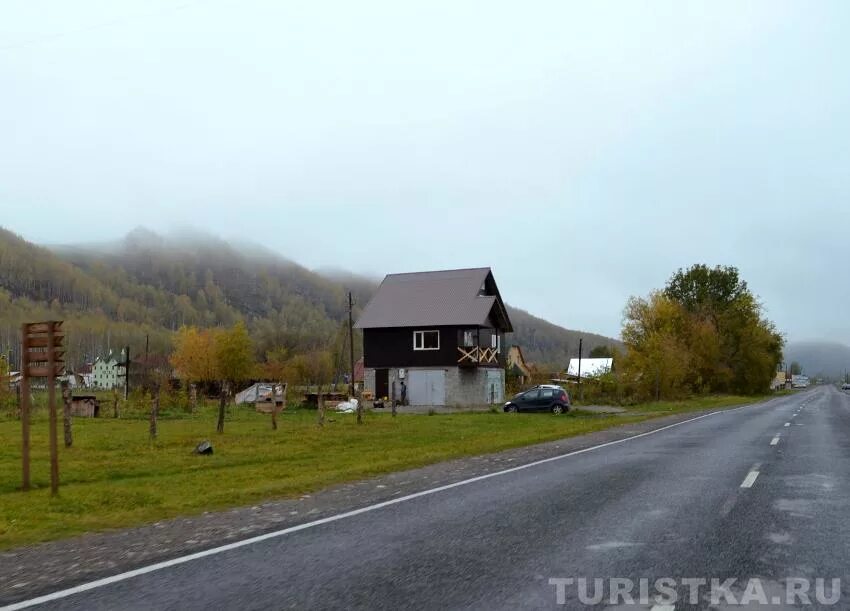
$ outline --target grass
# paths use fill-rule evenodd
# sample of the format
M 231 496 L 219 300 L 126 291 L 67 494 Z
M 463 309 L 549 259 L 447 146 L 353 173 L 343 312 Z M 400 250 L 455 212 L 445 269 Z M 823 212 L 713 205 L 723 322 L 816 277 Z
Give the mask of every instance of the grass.
M 293 410 L 280 414 L 278 431 L 271 430 L 269 416 L 231 407 L 224 435 L 215 434 L 215 408 L 207 407 L 194 416 L 160 420 L 158 441 L 149 443 L 146 419 L 74 419 L 74 447 L 60 447 L 60 496 L 49 496 L 48 421 L 40 409 L 32 425 L 32 478 L 34 489 L 27 493 L 20 492 L 20 423 L 14 420 L 0 421 L 0 548 L 8 548 L 90 532 L 135 525 L 162 519 L 303 494 L 335 484 L 464 456 L 486 453 L 588 433 L 668 414 L 738 405 L 753 398 L 715 397 L 672 403 L 659 403 L 634 407 L 619 415 L 592 415 L 579 412 L 557 417 L 546 414 L 458 413 L 429 416 L 367 413 L 365 426 L 357 426 L 352 415 L 330 414 L 323 430 L 315 425 L 315 411 Z M 191 450 L 203 439 L 210 439 L 216 452 L 211 456 L 195 456 Z

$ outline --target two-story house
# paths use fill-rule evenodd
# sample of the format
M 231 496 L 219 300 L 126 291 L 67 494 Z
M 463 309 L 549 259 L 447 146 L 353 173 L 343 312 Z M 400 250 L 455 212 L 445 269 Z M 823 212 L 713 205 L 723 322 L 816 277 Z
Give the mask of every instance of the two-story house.
M 465 406 L 503 402 L 505 378 L 504 335 L 513 329 L 490 267 L 387 275 L 357 322 L 356 327 L 363 330 L 364 366 L 364 388 L 378 397 L 402 398 L 410 405 Z

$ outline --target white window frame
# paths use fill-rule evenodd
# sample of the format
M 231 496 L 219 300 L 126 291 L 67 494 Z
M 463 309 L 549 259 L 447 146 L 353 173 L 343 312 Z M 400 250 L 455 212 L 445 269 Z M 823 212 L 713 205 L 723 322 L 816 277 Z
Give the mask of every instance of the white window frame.
M 420 330 L 413 332 L 413 347 L 414 351 L 431 351 L 440 349 L 440 334 L 439 330 Z M 436 333 L 437 337 L 437 347 L 428 348 L 424 347 L 424 333 Z
M 496 353 L 499 354 L 501 353 L 501 337 L 498 332 L 491 335 L 491 348 L 495 349 Z

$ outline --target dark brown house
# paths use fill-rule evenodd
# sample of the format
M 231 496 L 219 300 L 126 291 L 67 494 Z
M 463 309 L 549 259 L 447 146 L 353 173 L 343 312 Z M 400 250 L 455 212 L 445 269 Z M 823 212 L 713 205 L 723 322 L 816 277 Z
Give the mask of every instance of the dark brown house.
M 378 398 L 388 397 L 406 401 L 409 405 L 449 405 L 466 406 L 500 402 L 504 399 L 505 334 L 513 330 L 491 270 L 485 268 L 387 275 L 355 326 L 364 332 L 364 387 Z

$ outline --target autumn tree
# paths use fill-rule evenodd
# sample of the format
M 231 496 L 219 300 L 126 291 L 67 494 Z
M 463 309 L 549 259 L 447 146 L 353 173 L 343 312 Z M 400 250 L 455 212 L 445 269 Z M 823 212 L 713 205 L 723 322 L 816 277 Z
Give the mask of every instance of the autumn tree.
M 171 356 L 170 361 L 179 377 L 188 382 L 209 382 L 218 381 L 221 377 L 216 354 L 216 331 L 208 329 L 202 330 L 195 327 L 188 327 L 184 326 L 179 329 L 175 336 L 174 343 L 174 351 Z
M 227 395 L 235 384 L 251 378 L 255 371 L 255 364 L 253 358 L 253 348 L 251 340 L 245 325 L 240 321 L 228 330 L 216 330 L 214 337 L 214 350 L 216 369 L 220 377 L 222 386 L 220 398 L 217 431 L 222 434 L 224 430 L 225 407 Z
M 696 265 L 686 270 L 679 270 L 671 279 L 664 290 L 652 294 L 648 299 L 632 298 L 627 305 L 624 316 L 623 339 L 627 349 L 623 370 L 642 396 L 662 395 L 670 397 L 692 393 L 723 392 L 754 394 L 768 389 L 781 357 L 783 340 L 771 322 L 764 318 L 762 307 L 733 266 L 709 268 L 704 265 Z

